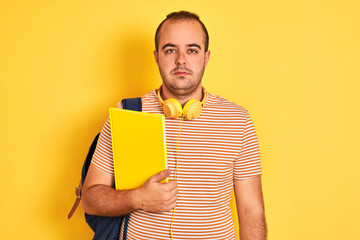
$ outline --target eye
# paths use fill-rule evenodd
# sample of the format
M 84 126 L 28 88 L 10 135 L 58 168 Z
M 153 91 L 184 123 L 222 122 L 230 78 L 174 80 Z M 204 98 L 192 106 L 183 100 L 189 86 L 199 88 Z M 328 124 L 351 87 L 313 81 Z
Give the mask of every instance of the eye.
M 165 53 L 170 53 L 168 54 L 173 53 L 175 52 L 175 49 L 167 49 L 166 48 Z
M 198 53 L 198 50 L 196 49 L 188 49 L 188 52 L 194 54 Z

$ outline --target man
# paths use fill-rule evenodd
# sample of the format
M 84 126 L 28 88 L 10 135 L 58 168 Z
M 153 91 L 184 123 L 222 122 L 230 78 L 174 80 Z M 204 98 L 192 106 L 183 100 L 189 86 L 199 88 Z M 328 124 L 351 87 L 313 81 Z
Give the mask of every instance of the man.
M 127 235 L 127 239 L 236 239 L 229 202 L 231 197 L 231 192 L 234 187 L 239 218 L 239 225 L 241 240 L 266 239 L 266 230 L 261 183 L 261 167 L 256 133 L 249 115 L 245 109 L 221 97 L 203 91 L 201 80 L 210 56 L 207 30 L 197 15 L 183 11 L 169 14 L 156 31 L 154 55 L 163 81 L 161 88 L 142 96 L 143 112 L 163 113 L 164 100 L 176 99 L 182 107 L 188 108 L 188 102 L 201 102 L 200 116 L 191 116 L 187 118 L 173 116 L 166 118 L 166 131 L 168 162 L 168 169 L 153 176 L 139 188 L 119 191 L 114 189 L 114 182 L 111 139 L 109 120 L 104 125 L 83 189 L 83 207 L 87 213 L 104 216 L 115 216 L 130 214 L 130 219 Z M 165 184 L 160 182 L 167 177 L 171 180 Z

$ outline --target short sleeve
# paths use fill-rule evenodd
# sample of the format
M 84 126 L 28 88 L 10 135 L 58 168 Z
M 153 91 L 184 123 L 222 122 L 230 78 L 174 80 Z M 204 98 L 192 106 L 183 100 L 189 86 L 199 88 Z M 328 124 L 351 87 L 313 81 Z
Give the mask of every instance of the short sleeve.
M 257 135 L 253 123 L 249 114 L 247 114 L 246 120 L 241 138 L 241 147 L 239 157 L 235 160 L 234 167 L 234 180 L 241 180 L 251 178 L 262 174 L 262 171 L 260 157 L 259 145 Z
M 101 131 L 97 145 L 92 159 L 92 163 L 95 168 L 105 173 L 113 175 L 114 174 L 113 161 L 112 145 L 111 138 L 110 121 L 108 118 Z
M 92 163 L 95 168 L 105 173 L 112 175 L 114 175 L 113 158 L 112 143 L 111 136 L 110 119 L 108 118 L 103 127 L 101 131 L 97 145 L 92 159 Z M 122 108 L 122 105 L 120 101 L 117 105 L 117 108 Z

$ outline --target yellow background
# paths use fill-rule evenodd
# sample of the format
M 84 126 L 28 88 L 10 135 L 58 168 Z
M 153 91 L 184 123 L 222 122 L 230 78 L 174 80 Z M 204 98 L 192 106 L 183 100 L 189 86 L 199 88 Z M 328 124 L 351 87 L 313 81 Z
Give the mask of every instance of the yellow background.
M 184 9 L 199 13 L 210 33 L 211 57 L 203 81 L 209 91 L 223 96 L 249 109 L 258 132 L 263 164 L 263 185 L 270 240 L 331 239 L 359 239 L 360 187 L 360 116 L 359 111 L 360 97 L 360 5 L 358 0 L 329 1 L 304 0 L 236 1 L 159 1 L 119 0 L 91 1 L 69 0 L 1 0 L 0 5 L 0 52 L 1 166 L 0 231 L 2 239 L 90 239 L 91 233 L 83 218 L 81 208 L 69 222 L 66 216 L 74 200 L 74 188 L 78 182 L 83 161 L 92 139 L 101 128 L 110 108 L 123 98 L 139 96 L 159 86 L 161 82 L 152 52 L 154 48 L 153 38 L 156 27 L 168 12 Z

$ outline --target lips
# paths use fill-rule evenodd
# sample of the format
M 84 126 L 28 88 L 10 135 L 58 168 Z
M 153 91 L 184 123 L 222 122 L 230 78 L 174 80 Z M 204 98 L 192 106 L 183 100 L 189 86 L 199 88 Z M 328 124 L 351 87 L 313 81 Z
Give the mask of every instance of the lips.
M 176 75 L 186 75 L 190 74 L 190 73 L 183 71 L 177 71 L 173 73 Z

